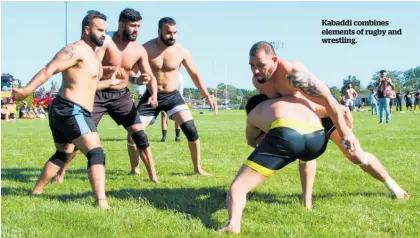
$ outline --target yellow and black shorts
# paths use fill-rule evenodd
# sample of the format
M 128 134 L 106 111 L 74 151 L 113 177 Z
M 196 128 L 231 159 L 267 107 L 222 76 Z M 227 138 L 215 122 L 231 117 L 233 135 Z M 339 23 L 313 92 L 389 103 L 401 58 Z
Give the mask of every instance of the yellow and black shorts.
M 272 123 L 269 131 L 259 145 L 247 159 L 244 164 L 265 176 L 273 175 L 276 170 L 281 169 L 298 158 L 303 161 L 307 161 L 315 159 L 324 153 L 329 139 L 327 132 L 321 124 L 316 124 L 312 125 L 298 122 L 281 119 L 278 119 Z

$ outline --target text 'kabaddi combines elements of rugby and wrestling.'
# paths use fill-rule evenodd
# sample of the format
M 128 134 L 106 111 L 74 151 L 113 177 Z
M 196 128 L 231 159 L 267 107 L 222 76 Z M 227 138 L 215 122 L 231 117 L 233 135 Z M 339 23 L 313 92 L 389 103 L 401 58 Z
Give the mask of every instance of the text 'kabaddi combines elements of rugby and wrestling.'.
M 402 29 L 395 30 L 393 29 L 382 29 L 389 26 L 389 21 L 375 20 L 353 20 L 349 19 L 337 20 L 328 20 L 324 19 L 320 21 L 322 26 L 328 28 L 323 28 L 321 34 L 324 36 L 340 36 L 335 38 L 322 38 L 322 43 L 345 43 L 353 45 L 357 44 L 356 38 L 346 37 L 349 36 L 361 35 L 374 36 L 397 35 L 402 35 Z

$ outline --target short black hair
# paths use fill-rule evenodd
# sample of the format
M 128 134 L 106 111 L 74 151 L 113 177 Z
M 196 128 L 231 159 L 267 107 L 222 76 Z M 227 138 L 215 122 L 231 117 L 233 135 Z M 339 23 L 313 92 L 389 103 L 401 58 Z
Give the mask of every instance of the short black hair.
M 173 18 L 169 17 L 163 17 L 165 18 L 161 18 L 158 23 L 159 30 L 160 28 L 161 30 L 164 24 L 168 24 L 172 26 L 175 25 L 176 25 L 176 21 Z
M 271 54 L 276 55 L 275 49 L 274 49 L 273 45 L 268 42 L 264 41 L 260 41 L 256 43 L 251 47 L 249 54 L 249 56 L 254 57 L 260 50 L 264 50 L 265 54 L 267 55 L 271 53 Z
M 269 99 L 265 94 L 257 94 L 259 95 L 255 95 L 248 99 L 248 100 L 245 106 L 246 113 L 247 115 L 257 106 L 261 103 Z
M 380 74 L 386 73 L 388 71 L 384 70 L 382 70 L 381 69 Z
M 93 19 L 98 18 L 102 19 L 106 21 L 107 19 L 106 15 L 98 11 L 94 10 L 90 10 L 86 13 L 88 14 L 83 18 L 82 25 L 82 30 L 83 30 L 85 26 L 91 25 L 93 21 Z
M 120 13 L 119 20 L 124 22 L 129 21 L 138 21 L 142 20 L 142 16 L 141 16 L 140 12 L 137 11 L 131 8 L 126 8 Z

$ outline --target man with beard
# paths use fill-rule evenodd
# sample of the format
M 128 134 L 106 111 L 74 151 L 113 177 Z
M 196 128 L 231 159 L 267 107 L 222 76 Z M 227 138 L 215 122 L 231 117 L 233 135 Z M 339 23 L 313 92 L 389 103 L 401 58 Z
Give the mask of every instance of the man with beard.
M 271 98 L 275 98 L 281 96 L 294 96 L 300 98 L 307 99 L 324 107 L 330 119 L 329 122 L 334 125 L 335 129 L 331 136 L 331 138 L 334 142 L 342 151 L 349 160 L 376 179 L 384 183 L 386 187 L 390 190 L 392 196 L 401 199 L 410 197 L 391 177 L 377 158 L 372 154 L 363 150 L 355 136 L 346 122 L 344 114 L 341 108 L 331 94 L 328 87 L 307 70 L 304 65 L 298 62 L 290 62 L 278 59 L 272 44 L 267 42 L 261 41 L 252 46 L 249 53 L 251 70 L 253 74 L 253 84 L 260 92 Z M 309 184 L 313 183 L 314 177 L 302 178 Z M 309 162 L 304 166 L 310 166 Z M 309 168 L 301 168 L 304 170 Z
M 93 11 L 85 16 L 82 22 L 82 36 L 80 40 L 65 47 L 40 71 L 34 77 L 24 89 L 13 88 L 13 96 L 15 100 L 23 100 L 53 75 L 62 72 L 63 80 L 59 93 L 51 105 L 49 117 L 49 123 L 55 144 L 56 152 L 46 163 L 32 193 L 33 195 L 41 194 L 48 183 L 69 158 L 75 147 L 81 150 L 88 160 L 88 176 L 96 198 L 96 206 L 105 209 L 109 207 L 106 200 L 105 187 L 105 157 L 96 128 L 92 120 L 93 101 L 96 89 L 119 83 L 115 78 L 116 71 L 109 75 L 111 79 L 99 81 L 103 76 L 102 67 L 99 60 L 94 51 L 95 47 L 102 46 L 105 39 L 105 34 L 107 26 L 105 14 Z
M 148 124 L 151 120 L 157 116 L 160 111 L 165 111 L 168 117 L 174 120 L 181 128 L 187 139 L 194 167 L 194 172 L 203 175 L 210 175 L 201 168 L 200 161 L 200 145 L 198 133 L 194 123 L 192 115 L 181 94 L 177 89 L 178 85 L 178 72 L 181 64 L 185 67 L 191 78 L 200 92 L 207 100 L 210 105 L 217 110 L 217 106 L 210 96 L 195 66 L 192 61 L 191 56 L 188 50 L 180 44 L 176 43 L 177 29 L 175 20 L 169 17 L 163 17 L 158 24 L 158 31 L 159 37 L 151 40 L 144 44 L 148 54 L 153 73 L 157 80 L 158 88 L 158 107 L 154 108 L 146 102 L 151 94 L 149 89 L 145 91 L 137 107 L 141 117 L 145 118 L 144 123 Z M 132 161 L 138 158 L 136 150 L 132 147 L 128 150 Z
M 102 61 L 104 71 L 111 70 L 116 70 L 123 75 L 119 84 L 96 92 L 92 118 L 96 126 L 104 114 L 108 113 L 111 117 L 118 125 L 122 125 L 128 131 L 129 148 L 132 147 L 139 151 L 141 158 L 145 164 L 148 171 L 149 177 L 152 182 L 158 183 L 152 157 L 152 154 L 145 131 L 144 123 L 141 122 L 140 117 L 132 100 L 130 92 L 127 87 L 129 82 L 136 84 L 147 84 L 147 86 L 152 92 L 150 97 L 146 98 L 146 103 L 152 108 L 157 106 L 157 85 L 149 64 L 147 53 L 143 46 L 136 42 L 142 17 L 139 12 L 133 9 L 127 8 L 120 12 L 118 30 L 106 44 L 95 52 Z M 137 155 L 136 159 L 131 161 L 131 174 L 139 174 L 138 164 L 139 162 Z M 62 182 L 64 177 L 65 171 L 70 161 L 68 162 L 56 178 L 57 182 Z M 140 77 L 131 77 L 129 72 L 138 70 L 142 73 Z M 77 152 L 74 152 L 72 158 L 75 158 Z

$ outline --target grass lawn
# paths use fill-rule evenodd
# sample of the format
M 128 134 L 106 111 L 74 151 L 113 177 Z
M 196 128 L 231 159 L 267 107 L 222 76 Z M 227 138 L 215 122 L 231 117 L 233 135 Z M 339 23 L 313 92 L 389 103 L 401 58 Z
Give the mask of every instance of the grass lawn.
M 203 168 L 213 174 L 212 178 L 194 175 L 186 139 L 183 134 L 181 143 L 174 142 L 175 135 L 173 122 L 169 123 L 168 142 L 161 144 L 160 118 L 147 131 L 161 184 L 155 185 L 149 181 L 143 165 L 139 176 L 128 175 L 129 163 L 124 130 L 116 125 L 109 117 L 104 117 L 99 127 L 102 142 L 107 155 L 107 194 L 112 210 L 104 211 L 95 208 L 86 170 L 86 158 L 79 154 L 69 169 L 63 184 L 49 184 L 43 195 L 35 197 L 30 194 L 44 164 L 55 151 L 47 120 L 23 120 L 2 122 L 1 147 L 1 223 L 2 237 L 220 237 L 215 229 L 224 225 L 227 221 L 225 194 L 242 163 L 253 150 L 247 146 L 244 135 L 245 123 L 245 111 L 222 111 L 216 117 L 206 111 L 202 114 L 194 112 L 195 121 L 200 134 Z M 366 113 L 354 112 L 355 131 L 365 150 L 376 155 L 399 184 L 410 193 L 411 199 L 404 201 L 390 200 L 388 191 L 383 184 L 371 178 L 345 158 L 334 144 L 330 143 L 326 153 L 318 159 L 318 169 L 314 192 L 314 210 L 308 211 L 299 202 L 300 185 L 297 161 L 274 175 L 250 194 L 244 213 L 241 236 L 247 237 L 420 237 L 420 114 L 393 112 L 391 124 L 378 124 L 378 118 Z

